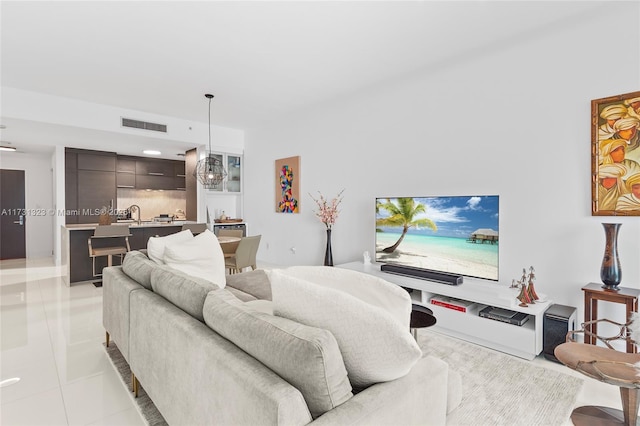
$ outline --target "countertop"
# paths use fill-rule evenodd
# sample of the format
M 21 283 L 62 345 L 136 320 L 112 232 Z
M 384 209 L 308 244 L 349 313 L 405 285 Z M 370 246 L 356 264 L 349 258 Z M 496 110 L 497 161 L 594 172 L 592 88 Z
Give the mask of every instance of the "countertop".
M 131 228 L 139 228 L 162 227 L 181 226 L 184 224 L 194 224 L 198 222 L 192 221 L 181 221 L 165 222 L 143 221 L 139 226 L 136 221 L 121 221 L 117 223 L 113 223 L 113 225 L 123 225 L 127 224 Z M 70 230 L 90 230 L 95 229 L 98 225 L 98 223 L 87 223 L 85 224 L 69 224 L 61 226 L 65 229 Z

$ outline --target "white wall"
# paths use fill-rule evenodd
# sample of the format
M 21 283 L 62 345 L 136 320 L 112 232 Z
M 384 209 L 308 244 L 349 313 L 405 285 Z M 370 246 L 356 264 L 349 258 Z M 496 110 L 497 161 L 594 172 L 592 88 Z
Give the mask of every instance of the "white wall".
M 2 113 L 4 117 L 65 126 L 81 129 L 90 129 L 108 132 L 114 144 L 118 142 L 118 135 L 123 136 L 127 135 L 142 136 L 140 130 L 120 126 L 122 117 L 131 118 L 153 122 L 167 124 L 167 133 L 155 132 L 151 135 L 144 134 L 148 139 L 157 141 L 170 140 L 185 142 L 190 149 L 193 144 L 207 144 L 208 130 L 206 123 L 192 121 L 135 110 L 127 109 L 23 90 L 10 87 L 2 87 Z M 243 131 L 235 129 L 211 125 L 212 143 L 225 147 L 242 150 L 243 146 Z
M 640 4 L 628 2 L 607 2 L 592 12 L 534 32 L 520 35 L 391 82 L 294 114 L 264 128 L 247 130 L 245 142 L 245 218 L 251 225 L 251 233 L 263 235 L 258 259 L 280 265 L 322 264 L 325 242 L 324 226 L 312 214 L 315 206 L 308 194 L 319 190 L 329 198 L 345 187 L 342 211 L 332 234 L 334 263 L 361 260 L 363 251 L 374 248 L 374 198 L 378 196 L 408 196 L 500 194 L 500 283 L 506 285 L 519 276 L 523 267 L 534 266 L 537 272 L 537 289 L 561 303 L 578 307 L 581 316 L 582 285 L 598 281 L 604 246 L 603 221 L 623 222 L 618 242 L 623 274 L 623 286 L 640 288 L 640 218 L 591 217 L 590 100 L 635 91 L 640 89 Z M 301 155 L 301 213 L 297 215 L 274 213 L 274 159 Z M 487 2 L 487 13 L 500 13 L 501 2 Z M 624 29 L 622 35 L 611 38 L 616 29 Z
M 51 154 L 31 154 L 4 152 L 0 154 L 0 169 L 25 170 L 25 208 L 28 214 L 25 219 L 26 258 L 48 257 L 52 255 L 54 245 L 53 226 L 55 213 L 49 211 L 54 208 L 52 187 L 53 175 Z

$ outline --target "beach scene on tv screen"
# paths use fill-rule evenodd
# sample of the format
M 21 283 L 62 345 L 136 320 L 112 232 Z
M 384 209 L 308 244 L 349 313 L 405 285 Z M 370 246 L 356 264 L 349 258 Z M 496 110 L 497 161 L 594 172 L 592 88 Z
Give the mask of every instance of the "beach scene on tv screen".
M 445 197 L 432 197 L 376 198 L 376 261 L 383 263 L 390 263 L 498 281 L 499 239 L 499 196 L 457 196 Z

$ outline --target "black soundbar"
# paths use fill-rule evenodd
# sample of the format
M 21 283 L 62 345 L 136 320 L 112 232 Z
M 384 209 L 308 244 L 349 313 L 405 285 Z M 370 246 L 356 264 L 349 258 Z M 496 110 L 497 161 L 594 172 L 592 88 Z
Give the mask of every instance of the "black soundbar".
M 392 264 L 381 264 L 381 271 L 384 272 L 401 275 L 442 283 L 450 285 L 458 285 L 463 283 L 463 276 L 430 270 Z

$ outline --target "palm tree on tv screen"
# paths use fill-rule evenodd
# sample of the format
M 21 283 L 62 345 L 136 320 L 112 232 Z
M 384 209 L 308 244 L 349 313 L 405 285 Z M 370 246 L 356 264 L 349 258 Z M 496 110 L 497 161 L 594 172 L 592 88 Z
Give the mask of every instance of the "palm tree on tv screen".
M 413 198 L 397 198 L 397 204 L 393 203 L 389 198 L 386 203 L 378 202 L 376 206 L 376 212 L 383 209 L 389 212 L 389 216 L 384 218 L 380 218 L 375 221 L 377 226 L 397 227 L 402 226 L 402 233 L 398 240 L 393 245 L 383 249 L 382 252 L 387 253 L 391 253 L 396 250 L 403 240 L 409 228 L 413 227 L 422 226 L 437 231 L 437 225 L 429 218 L 413 219 L 420 213 L 426 213 L 426 206 L 420 203 L 416 203 Z

